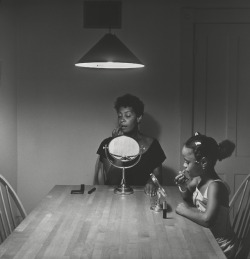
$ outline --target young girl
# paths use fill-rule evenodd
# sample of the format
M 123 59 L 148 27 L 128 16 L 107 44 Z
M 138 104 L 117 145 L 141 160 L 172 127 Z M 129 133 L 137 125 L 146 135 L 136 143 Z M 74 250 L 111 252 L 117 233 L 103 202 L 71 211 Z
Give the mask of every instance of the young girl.
M 227 258 L 233 258 L 236 251 L 236 238 L 231 226 L 229 216 L 229 190 L 226 184 L 218 176 L 214 168 L 217 160 L 221 161 L 221 160 L 230 156 L 234 149 L 235 145 L 231 142 L 227 140 L 222 142 L 219 145 L 213 138 L 197 133 L 194 136 L 187 140 L 182 150 L 182 154 L 184 158 L 184 166 L 185 170 L 175 177 L 175 181 L 179 188 L 183 198 L 188 203 L 182 203 L 177 206 L 176 211 L 179 214 L 191 220 L 204 227 L 210 228 L 217 241 Z M 195 207 L 190 204 L 191 201 Z

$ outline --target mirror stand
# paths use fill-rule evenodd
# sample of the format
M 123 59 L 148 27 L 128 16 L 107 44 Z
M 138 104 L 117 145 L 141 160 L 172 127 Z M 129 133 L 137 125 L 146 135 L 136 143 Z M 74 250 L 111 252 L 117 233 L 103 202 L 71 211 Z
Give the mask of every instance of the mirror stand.
M 122 167 L 122 177 L 121 184 L 114 189 L 114 193 L 116 194 L 125 195 L 132 194 L 134 192 L 132 188 L 132 187 L 126 185 L 125 176 L 125 167 Z

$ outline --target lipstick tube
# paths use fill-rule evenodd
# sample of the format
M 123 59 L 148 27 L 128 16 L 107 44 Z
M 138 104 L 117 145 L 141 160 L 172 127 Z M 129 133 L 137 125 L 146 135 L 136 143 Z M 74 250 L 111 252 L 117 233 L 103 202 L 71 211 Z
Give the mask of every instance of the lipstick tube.
M 93 192 L 97 189 L 95 187 L 91 189 L 88 191 L 88 194 L 94 193 Z
M 167 219 L 167 203 L 165 200 L 163 203 L 163 218 L 166 219 Z

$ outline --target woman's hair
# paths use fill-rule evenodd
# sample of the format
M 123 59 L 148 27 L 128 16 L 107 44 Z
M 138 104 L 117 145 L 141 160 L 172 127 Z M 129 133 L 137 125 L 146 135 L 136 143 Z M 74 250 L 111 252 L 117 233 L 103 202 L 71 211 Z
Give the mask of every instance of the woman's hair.
M 198 162 L 204 157 L 208 158 L 214 166 L 218 159 L 220 161 L 232 155 L 233 152 L 235 148 L 235 144 L 229 140 L 225 140 L 221 142 L 218 144 L 212 137 L 208 137 L 197 132 L 196 131 L 195 135 L 190 138 L 186 141 L 185 146 L 192 149 L 195 157 Z
M 129 94 L 124 94 L 126 95 L 121 96 L 116 99 L 114 107 L 116 109 L 117 113 L 121 107 L 131 107 L 134 111 L 136 113 L 137 117 L 140 117 L 144 112 L 144 105 L 142 101 L 137 97 L 133 95 Z

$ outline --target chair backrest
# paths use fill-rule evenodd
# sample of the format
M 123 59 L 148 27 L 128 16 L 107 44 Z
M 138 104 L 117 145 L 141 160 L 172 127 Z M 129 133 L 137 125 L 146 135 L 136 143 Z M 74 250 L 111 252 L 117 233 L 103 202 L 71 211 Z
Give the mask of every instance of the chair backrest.
M 25 210 L 22 204 L 15 191 L 7 180 L 1 175 L 0 176 L 0 238 L 2 243 L 12 232 L 17 226 L 27 215 Z
M 243 181 L 233 196 L 231 200 L 229 205 L 230 207 L 230 214 L 232 222 L 232 225 L 237 237 L 239 242 L 237 252 L 235 258 L 243 259 L 247 257 L 249 253 L 250 249 L 250 182 L 250 173 Z

